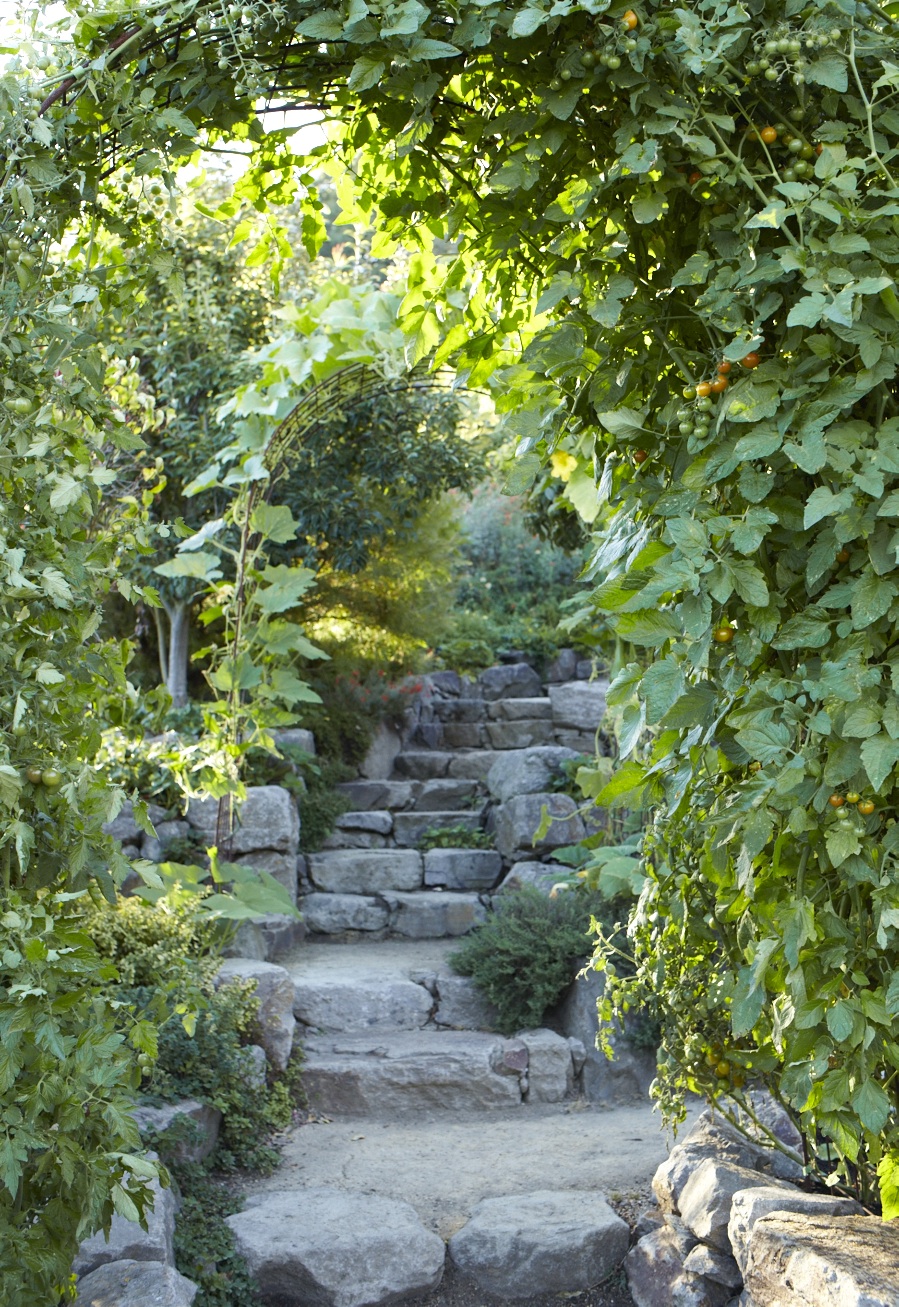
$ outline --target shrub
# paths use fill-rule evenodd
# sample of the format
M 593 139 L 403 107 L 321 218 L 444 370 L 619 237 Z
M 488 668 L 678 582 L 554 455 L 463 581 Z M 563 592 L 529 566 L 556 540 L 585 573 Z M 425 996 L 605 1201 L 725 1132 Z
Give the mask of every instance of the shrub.
M 439 848 L 450 849 L 491 849 L 495 846 L 493 836 L 482 830 L 471 830 L 463 824 L 452 826 L 427 829 L 418 842 L 418 848 L 422 851 Z
M 530 886 L 497 896 L 493 913 L 467 937 L 461 948 L 449 956 L 455 971 L 470 978 L 498 1012 L 498 1029 L 506 1035 L 540 1026 L 547 1010 L 560 1000 L 572 982 L 575 964 L 588 956 L 591 950 L 591 917 L 609 920 L 610 904 L 574 889 L 549 898 Z

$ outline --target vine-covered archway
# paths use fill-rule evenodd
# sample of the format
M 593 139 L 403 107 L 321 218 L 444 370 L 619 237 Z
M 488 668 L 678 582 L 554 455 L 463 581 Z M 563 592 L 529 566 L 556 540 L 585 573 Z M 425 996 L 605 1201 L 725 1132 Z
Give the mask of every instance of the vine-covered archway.
M 658 815 L 647 843 L 647 888 L 634 920 L 638 992 L 664 1015 L 661 1097 L 675 1112 L 686 1087 L 723 1095 L 760 1076 L 791 1109 L 813 1145 L 820 1132 L 839 1156 L 842 1178 L 872 1198 L 878 1164 L 887 1210 L 895 1211 L 899 896 L 892 811 L 899 736 L 893 632 L 899 611 L 896 366 L 897 319 L 897 28 L 890 11 L 859 0 L 709 0 L 683 9 L 650 0 L 636 11 L 598 0 L 424 6 L 416 0 L 350 0 L 332 5 L 284 3 L 79 6 L 72 38 L 24 43 L 22 63 L 0 83 L 3 392 L 0 422 L 0 656 L 6 673 L 0 699 L 0 849 L 7 902 L 34 905 L 37 895 L 116 877 L 116 857 L 98 833 L 112 800 L 90 766 L 94 688 L 124 676 L 114 652 L 94 644 L 100 598 L 141 536 L 140 504 L 103 506 L 103 447 L 133 438 L 104 389 L 101 320 L 139 306 L 142 266 L 166 267 L 167 196 L 179 164 L 200 147 L 236 141 L 253 152 L 239 197 L 258 208 L 302 203 L 310 248 L 319 231 L 312 177 L 281 135 L 262 131 L 256 101 L 313 107 L 330 117 L 347 215 L 378 213 L 381 248 L 399 240 L 414 251 L 404 313 L 412 360 L 452 358 L 470 384 L 490 382 L 518 437 L 522 483 L 555 451 L 578 460 L 567 490 L 615 509 L 598 545 L 587 607 L 610 613 L 618 634 L 646 652 L 617 678 L 611 700 L 621 713 L 622 765 L 599 802 L 655 801 Z M 108 1210 L 116 1151 L 80 1127 L 66 1130 L 91 1183 L 71 1203 L 94 1223 Z M 27 1243 L 21 1212 L 46 1213 L 46 1197 L 21 1195 L 48 1149 L 47 1134 L 9 1154 L 4 1218 Z M 23 1072 L 13 1058 L 1 1092 L 11 1094 Z M 13 998 L 0 1002 L 4 1031 L 16 1020 Z

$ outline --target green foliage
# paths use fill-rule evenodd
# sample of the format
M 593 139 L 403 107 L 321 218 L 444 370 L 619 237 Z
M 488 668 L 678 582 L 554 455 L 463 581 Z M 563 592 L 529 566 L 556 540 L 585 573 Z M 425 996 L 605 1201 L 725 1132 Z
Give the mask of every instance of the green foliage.
M 232 1186 L 214 1178 L 207 1164 L 185 1164 L 172 1161 L 170 1166 L 182 1195 L 176 1222 L 174 1244 L 176 1266 L 180 1272 L 198 1284 L 199 1290 L 193 1307 L 261 1307 L 258 1285 L 250 1273 L 245 1259 L 237 1252 L 234 1237 L 224 1218 L 240 1209 L 241 1197 Z
M 211 919 L 200 916 L 193 903 L 169 904 L 154 911 L 140 898 L 121 898 L 115 906 L 104 904 L 85 913 L 83 927 L 99 955 L 114 965 L 116 982 L 127 987 L 157 987 L 164 990 L 193 979 L 197 974 L 211 976 L 216 967 L 211 957 L 204 967 L 199 964 L 212 953 L 220 942 L 220 933 Z
M 607 915 L 608 909 L 577 890 L 567 890 L 550 897 L 527 885 L 518 890 L 505 892 L 494 899 L 494 910 L 485 922 L 474 929 L 449 959 L 456 972 L 472 977 L 477 987 L 498 1011 L 497 1029 L 508 1036 L 519 1030 L 539 1028 L 547 1010 L 560 1000 L 574 979 L 576 963 L 582 962 L 591 950 L 590 921 L 593 914 Z
M 438 848 L 458 848 L 493 849 L 495 840 L 488 832 L 481 830 L 471 830 L 463 824 L 458 825 L 428 828 L 418 841 L 417 846 L 421 851 Z
M 512 648 L 526 651 L 539 665 L 548 664 L 564 641 L 557 629 L 562 613 L 559 597 L 579 572 L 583 556 L 583 540 L 572 554 L 531 533 L 525 520 L 523 501 L 503 495 L 492 480 L 480 484 L 460 512 L 462 531 L 461 562 L 455 608 L 450 626 L 437 642 L 436 653 L 446 665 L 463 672 L 475 672 L 496 663 L 501 653 Z
M 139 1078 L 132 1053 L 153 1053 L 153 1031 L 145 1022 L 130 1021 L 130 1039 L 123 1031 L 123 1014 L 109 990 L 114 971 L 96 952 L 78 917 L 77 896 L 47 895 L 36 905 L 17 893 L 9 893 L 0 918 L 0 1085 L 4 1103 L 0 1161 L 0 1300 L 12 1307 L 34 1307 L 35 1302 L 56 1301 L 65 1283 L 80 1239 L 109 1223 L 115 1211 L 136 1220 L 150 1198 L 146 1182 L 158 1168 L 132 1156 L 141 1149 L 138 1134 L 129 1113 Z

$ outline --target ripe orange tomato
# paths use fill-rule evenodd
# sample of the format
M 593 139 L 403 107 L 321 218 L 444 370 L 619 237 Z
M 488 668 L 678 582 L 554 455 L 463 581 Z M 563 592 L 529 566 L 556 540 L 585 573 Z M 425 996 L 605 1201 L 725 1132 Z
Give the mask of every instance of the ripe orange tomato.
M 700 171 L 695 171 L 690 174 L 688 179 L 691 186 L 702 180 L 703 175 Z
M 871 799 L 866 799 L 858 802 L 858 812 L 865 816 L 871 815 L 875 810 L 875 804 Z
M 732 368 L 732 364 L 729 361 L 725 360 L 718 364 L 717 369 L 718 374 L 723 376 L 729 374 Z
M 634 462 L 638 464 L 644 463 L 648 457 L 648 452 L 642 449 L 638 449 L 634 451 L 633 458 Z
M 748 369 L 753 369 L 760 365 L 761 360 L 759 354 L 755 351 L 751 351 L 742 358 L 741 362 L 742 366 Z
M 717 379 L 710 383 L 710 389 L 712 393 L 717 394 L 723 393 L 728 388 L 728 381 L 726 377 L 720 375 Z
M 727 625 L 720 625 L 713 630 L 713 640 L 718 643 L 727 644 L 733 639 L 734 633 L 733 628 Z
M 626 30 L 635 30 L 639 23 L 638 15 L 631 9 L 625 12 L 622 18 L 622 23 Z
M 830 795 L 828 802 L 834 809 L 844 807 L 845 800 L 843 796 L 835 793 Z
M 767 126 L 763 128 L 759 134 L 762 141 L 767 144 L 772 144 L 778 139 L 778 132 L 776 128 L 772 126 Z
M 848 562 L 850 558 L 850 554 L 848 550 L 842 547 L 838 552 L 835 557 L 836 562 L 842 564 Z
M 697 397 L 702 398 L 709 396 L 712 389 L 711 384 L 707 382 L 699 382 L 695 388 Z

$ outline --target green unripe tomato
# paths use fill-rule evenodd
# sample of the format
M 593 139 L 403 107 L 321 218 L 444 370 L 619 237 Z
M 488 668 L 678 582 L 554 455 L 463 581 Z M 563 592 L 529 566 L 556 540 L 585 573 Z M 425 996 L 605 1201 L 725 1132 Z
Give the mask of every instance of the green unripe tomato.
M 25 773 L 26 777 L 30 783 L 36 785 L 41 783 L 43 774 L 41 768 L 35 765 L 31 765 L 26 768 Z
M 608 59 L 607 67 L 611 70 L 618 70 L 621 66 L 621 61 L 619 57 L 615 55 L 611 55 Z
M 800 152 L 800 158 L 805 161 L 814 158 L 814 147 L 807 143 L 802 145 Z
M 778 80 L 778 74 L 776 70 L 769 67 L 765 72 L 765 79 L 770 82 L 774 82 Z
M 63 780 L 62 773 L 55 767 L 45 768 L 41 773 L 41 779 L 44 786 L 49 789 L 57 789 Z
M 688 435 L 692 434 L 694 429 L 692 423 L 688 421 L 679 423 L 678 428 L 681 435 Z
M 562 82 L 558 77 L 554 77 L 549 84 L 549 89 L 554 92 L 559 92 L 562 88 Z
M 597 61 L 595 53 L 591 50 L 585 50 L 581 52 L 580 58 L 582 65 L 589 70 L 595 67 Z
M 694 387 L 688 386 L 683 389 L 682 394 L 684 399 L 691 400 L 696 398 L 696 392 Z
M 20 722 L 20 723 L 12 727 L 11 730 L 12 735 L 16 738 L 24 738 L 28 733 L 28 729 L 26 725 Z
M 756 61 L 751 61 L 746 64 L 745 69 L 746 73 L 751 76 L 755 76 L 761 71 L 762 71 L 760 63 Z

